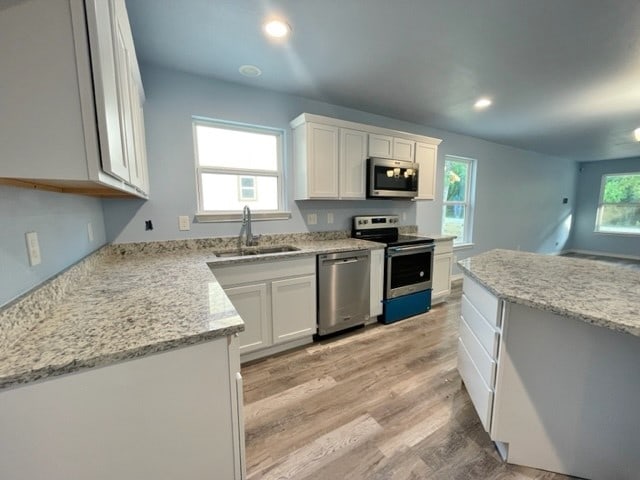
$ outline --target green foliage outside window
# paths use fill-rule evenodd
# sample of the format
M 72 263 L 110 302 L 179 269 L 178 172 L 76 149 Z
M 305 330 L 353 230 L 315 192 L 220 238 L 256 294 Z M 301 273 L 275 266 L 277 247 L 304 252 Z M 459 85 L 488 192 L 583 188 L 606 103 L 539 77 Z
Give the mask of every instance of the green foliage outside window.
M 631 234 L 640 234 L 640 173 L 632 174 L 605 175 L 596 225 L 596 230 L 601 232 Z
M 633 175 L 608 175 L 606 178 L 603 199 L 603 203 L 640 203 L 640 174 L 635 174 Z

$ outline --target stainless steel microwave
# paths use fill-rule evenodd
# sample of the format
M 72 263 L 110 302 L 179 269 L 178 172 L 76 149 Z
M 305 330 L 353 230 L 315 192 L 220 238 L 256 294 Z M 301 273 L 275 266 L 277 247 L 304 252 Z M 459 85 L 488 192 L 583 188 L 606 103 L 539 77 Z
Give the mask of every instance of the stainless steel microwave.
M 418 185 L 419 165 L 413 162 L 372 157 L 367 160 L 367 198 L 397 198 L 408 199 L 416 197 L 418 193 Z

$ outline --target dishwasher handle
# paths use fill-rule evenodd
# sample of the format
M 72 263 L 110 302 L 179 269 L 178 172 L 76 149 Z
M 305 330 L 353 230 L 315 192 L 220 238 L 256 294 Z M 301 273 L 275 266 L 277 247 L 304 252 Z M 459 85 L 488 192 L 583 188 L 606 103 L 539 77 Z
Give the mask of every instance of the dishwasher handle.
M 319 255 L 319 263 L 321 267 L 327 266 L 328 267 L 336 265 L 337 266 L 366 261 L 369 259 L 369 252 L 365 250 L 366 251 L 353 251 Z
M 349 257 L 351 258 L 337 259 L 326 259 L 322 261 L 322 266 L 343 265 L 357 262 L 363 260 L 363 258 L 353 257 Z

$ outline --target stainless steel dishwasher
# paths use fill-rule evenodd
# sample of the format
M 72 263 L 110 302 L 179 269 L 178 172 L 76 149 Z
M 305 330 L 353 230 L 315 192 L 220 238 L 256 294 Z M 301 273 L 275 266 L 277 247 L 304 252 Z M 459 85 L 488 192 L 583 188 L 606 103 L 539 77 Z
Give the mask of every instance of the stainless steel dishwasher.
M 363 324 L 369 319 L 370 303 L 370 250 L 358 250 L 345 252 L 318 255 L 318 335 L 325 335 L 358 325 Z

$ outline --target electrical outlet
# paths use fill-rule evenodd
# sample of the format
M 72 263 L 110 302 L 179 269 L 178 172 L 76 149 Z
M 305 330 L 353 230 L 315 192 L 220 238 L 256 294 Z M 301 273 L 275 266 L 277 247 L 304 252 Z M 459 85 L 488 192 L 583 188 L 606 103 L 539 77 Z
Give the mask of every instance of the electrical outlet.
M 180 216 L 178 217 L 179 221 L 179 230 L 182 231 L 186 231 L 190 230 L 190 221 L 189 216 Z
M 92 224 L 90 221 L 87 225 L 87 229 L 88 239 L 90 243 L 94 241 L 94 233 L 93 229 Z
M 35 266 L 41 263 L 41 257 L 39 244 L 38 239 L 37 232 L 27 232 L 26 235 L 27 249 L 29 260 L 31 266 Z
M 402 212 L 402 221 L 406 221 L 407 217 L 406 212 Z
M 317 214 L 313 213 L 309 213 L 308 215 L 307 213 L 307 224 L 310 225 L 316 225 L 317 223 Z
M 334 222 L 334 214 L 332 212 L 328 212 L 327 215 L 327 224 L 333 224 Z

